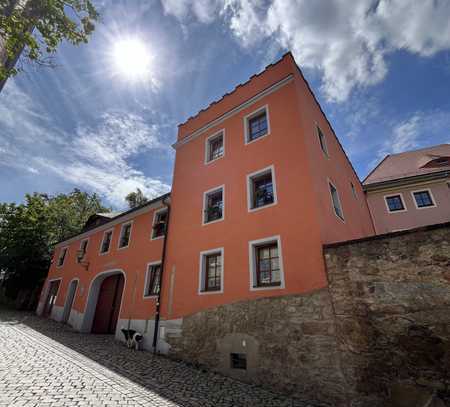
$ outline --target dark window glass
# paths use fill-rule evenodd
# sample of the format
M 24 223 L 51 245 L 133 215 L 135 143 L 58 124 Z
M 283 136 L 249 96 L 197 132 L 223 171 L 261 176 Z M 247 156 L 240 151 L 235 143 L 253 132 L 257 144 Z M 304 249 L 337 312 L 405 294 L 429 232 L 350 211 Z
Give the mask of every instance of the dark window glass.
M 394 195 L 396 196 L 391 196 L 386 198 L 386 200 L 389 210 L 392 212 L 403 210 L 405 209 L 400 195 Z
M 344 219 L 343 213 L 339 197 L 337 190 L 332 184 L 329 184 L 332 201 L 334 209 L 336 215 L 342 219 Z
M 420 208 L 424 207 L 433 206 L 434 204 L 430 195 L 429 191 L 421 191 L 419 192 L 414 192 L 414 197 L 416 201 L 417 206 Z
M 214 253 L 216 254 L 206 255 L 205 258 L 205 274 L 204 291 L 220 291 L 221 287 L 222 260 L 221 253 Z
M 325 137 L 320 128 L 318 127 L 317 126 L 317 131 L 320 145 L 323 152 L 328 156 L 328 152 L 326 142 Z
M 248 120 L 248 133 L 249 141 L 254 140 L 267 134 L 268 129 L 267 124 L 267 118 L 266 111 L 263 112 L 253 117 Z
M 153 265 L 149 266 L 148 272 L 149 274 L 147 279 L 148 283 L 146 290 L 146 296 L 154 295 L 158 295 L 160 290 L 161 267 L 160 263 L 157 265 Z
M 241 369 L 246 370 L 247 368 L 247 361 L 246 356 L 245 354 L 237 353 L 231 353 L 230 356 L 230 362 L 231 368 L 236 369 Z
M 101 253 L 109 252 L 108 251 L 110 246 L 112 234 L 112 231 L 108 231 L 110 232 L 106 232 L 104 236 L 101 249 Z
M 88 240 L 84 240 L 82 243 L 81 247 L 81 251 L 83 255 L 87 252 L 87 250 Z
M 164 211 L 158 212 L 155 217 L 155 222 L 153 226 L 153 238 L 156 238 L 165 235 L 167 219 L 167 212 L 166 210 Z
M 207 223 L 216 220 L 221 219 L 223 215 L 223 190 L 219 190 L 208 194 L 207 193 L 206 200 L 205 219 L 205 223 Z
M 439 158 L 435 160 L 436 165 L 441 166 L 448 166 L 449 164 L 449 159 L 447 158 Z
M 257 176 L 252 179 L 253 193 L 253 198 L 252 207 L 255 208 L 261 207 L 273 203 L 274 201 L 273 185 L 271 172 L 267 173 L 259 176 Z
M 222 134 L 209 140 L 209 148 L 208 161 L 210 161 L 214 160 L 223 156 L 223 136 Z
M 278 248 L 277 243 L 272 243 L 270 244 L 256 247 L 256 266 L 257 286 L 276 286 L 280 285 L 281 281 L 281 274 L 280 269 Z
M 67 248 L 64 248 L 60 254 L 58 261 L 58 266 L 62 266 L 64 264 L 65 256 L 66 258 Z
M 121 236 L 119 246 L 120 248 L 128 246 L 130 238 L 131 226 L 131 224 L 126 224 L 128 225 L 123 226 L 121 232 Z

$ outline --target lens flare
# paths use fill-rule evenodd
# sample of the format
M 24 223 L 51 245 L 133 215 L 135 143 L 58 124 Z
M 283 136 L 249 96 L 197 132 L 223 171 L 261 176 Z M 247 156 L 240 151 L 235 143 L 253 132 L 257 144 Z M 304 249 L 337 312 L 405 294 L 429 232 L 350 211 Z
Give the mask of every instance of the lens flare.
M 119 75 L 130 80 L 144 80 L 150 77 L 151 73 L 151 68 L 152 56 L 149 50 L 143 41 L 137 38 L 129 38 L 125 39 L 122 39 L 116 42 L 113 49 L 113 58 L 115 67 Z

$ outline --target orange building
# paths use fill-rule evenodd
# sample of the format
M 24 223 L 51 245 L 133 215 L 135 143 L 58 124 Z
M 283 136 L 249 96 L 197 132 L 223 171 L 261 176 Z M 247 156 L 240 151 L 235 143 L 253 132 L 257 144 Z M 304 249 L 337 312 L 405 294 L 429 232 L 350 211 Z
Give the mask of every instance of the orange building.
M 76 329 L 87 332 L 115 332 L 120 339 L 120 327 L 130 327 L 144 333 L 144 347 L 152 348 L 156 320 L 159 351 L 169 351 L 166 334 L 182 331 L 183 317 L 220 305 L 266 297 L 308 293 L 327 286 L 322 250 L 323 244 L 359 238 L 375 233 L 361 184 L 323 112 L 290 53 L 283 58 L 179 126 L 172 192 L 138 208 L 111 218 L 94 217 L 83 233 L 57 245 L 55 255 L 37 312 L 69 323 Z

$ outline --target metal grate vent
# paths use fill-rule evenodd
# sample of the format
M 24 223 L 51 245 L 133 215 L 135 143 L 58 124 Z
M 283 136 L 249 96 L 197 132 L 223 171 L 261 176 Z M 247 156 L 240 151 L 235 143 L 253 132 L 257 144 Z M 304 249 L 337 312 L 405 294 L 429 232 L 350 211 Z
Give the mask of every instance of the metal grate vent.
M 246 354 L 238 353 L 231 353 L 230 356 L 231 364 L 231 368 L 236 369 L 241 369 L 246 370 L 247 368 L 247 363 Z

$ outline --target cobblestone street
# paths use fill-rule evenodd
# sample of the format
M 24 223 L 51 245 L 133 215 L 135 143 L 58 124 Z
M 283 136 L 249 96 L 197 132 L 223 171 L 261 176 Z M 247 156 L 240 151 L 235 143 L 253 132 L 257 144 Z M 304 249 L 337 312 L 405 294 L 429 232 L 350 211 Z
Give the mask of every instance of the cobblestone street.
M 0 406 L 52 406 L 187 406 L 285 406 L 314 407 L 312 404 L 275 395 L 260 388 L 238 382 L 214 373 L 207 373 L 184 364 L 145 352 L 136 352 L 113 340 L 112 336 L 80 334 L 61 324 L 40 318 L 28 313 L 15 312 L 0 308 Z

